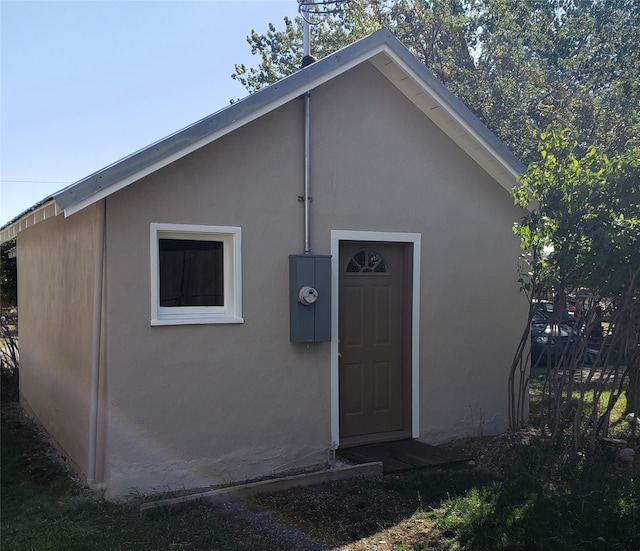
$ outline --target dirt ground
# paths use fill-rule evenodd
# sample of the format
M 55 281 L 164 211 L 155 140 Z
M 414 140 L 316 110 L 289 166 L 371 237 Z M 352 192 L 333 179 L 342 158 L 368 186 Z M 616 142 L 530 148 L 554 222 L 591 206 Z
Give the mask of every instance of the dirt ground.
M 250 548 L 270 549 L 311 550 L 338 549 L 342 551 L 387 551 L 405 547 L 410 549 L 415 538 L 420 537 L 419 546 L 430 541 L 428 549 L 439 550 L 441 535 L 435 523 L 425 518 L 414 518 L 414 512 L 429 504 L 421 502 L 426 498 L 405 487 L 409 483 L 406 475 L 391 475 L 372 479 L 357 479 L 296 489 L 275 494 L 258 496 L 250 500 L 225 504 L 212 510 L 220 521 L 243 527 L 244 536 L 234 539 L 238 549 Z M 68 476 L 74 481 L 78 493 L 91 500 L 99 499 L 84 485 L 67 465 L 63 457 L 47 440 L 43 432 L 29 419 L 25 417 L 17 403 L 2 403 L 3 426 L 10 426 L 25 453 L 26 460 L 23 466 L 29 478 L 46 483 L 58 477 Z M 469 438 L 452 443 L 451 447 L 474 458 L 470 464 L 456 467 L 474 472 L 482 472 L 500 475 L 510 468 L 510 451 L 523 445 L 524 435 L 505 434 L 497 437 Z M 433 474 L 446 473 L 446 468 L 433 470 Z M 246 547 L 240 542 L 246 537 Z M 144 501 L 147 497 L 136 498 Z

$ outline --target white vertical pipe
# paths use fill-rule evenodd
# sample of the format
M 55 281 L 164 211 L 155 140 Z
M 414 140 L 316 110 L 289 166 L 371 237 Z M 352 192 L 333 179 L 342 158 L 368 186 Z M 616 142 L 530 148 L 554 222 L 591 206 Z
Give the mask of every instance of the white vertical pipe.
M 310 254 L 310 191 L 310 94 L 308 91 L 304 96 L 305 127 L 304 162 L 304 254 Z
M 310 92 L 304 93 L 304 192 L 303 196 L 304 206 L 304 254 L 310 254 L 310 155 Z M 310 56 L 310 36 L 309 11 L 302 6 L 303 14 L 303 56 Z
M 97 467 L 97 454 L 98 412 L 101 352 L 102 317 L 103 303 L 105 240 L 106 210 L 106 199 L 102 199 L 102 205 L 98 204 L 96 239 L 93 311 L 93 331 L 91 377 L 91 385 L 89 427 L 89 439 L 88 462 L 87 483 L 94 489 L 101 485 L 97 485 L 95 480 Z

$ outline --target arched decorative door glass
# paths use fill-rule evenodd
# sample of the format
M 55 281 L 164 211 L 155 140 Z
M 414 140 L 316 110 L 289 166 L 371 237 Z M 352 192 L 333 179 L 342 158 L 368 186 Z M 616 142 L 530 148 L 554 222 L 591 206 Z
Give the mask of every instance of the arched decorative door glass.
M 356 274 L 371 273 L 386 274 L 388 271 L 387 263 L 382 255 L 375 250 L 371 249 L 364 249 L 353 255 L 349 261 L 346 268 L 346 272 Z

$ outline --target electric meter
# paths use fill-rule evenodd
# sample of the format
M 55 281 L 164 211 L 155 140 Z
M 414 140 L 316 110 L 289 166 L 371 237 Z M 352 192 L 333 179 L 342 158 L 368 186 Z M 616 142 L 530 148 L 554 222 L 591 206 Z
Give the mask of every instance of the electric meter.
M 318 291 L 314 288 L 310 286 L 304 286 L 299 289 L 298 294 L 298 300 L 301 304 L 306 305 L 311 305 L 315 303 L 318 298 Z

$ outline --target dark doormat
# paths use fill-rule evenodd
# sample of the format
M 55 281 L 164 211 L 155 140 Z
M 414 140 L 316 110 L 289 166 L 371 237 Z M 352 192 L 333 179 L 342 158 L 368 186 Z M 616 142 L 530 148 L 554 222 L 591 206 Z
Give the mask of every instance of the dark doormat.
M 427 444 L 412 439 L 402 440 L 356 446 L 337 450 L 337 455 L 353 463 L 358 464 L 379 461 L 383 462 L 383 473 L 386 474 L 410 470 L 417 468 L 438 466 L 469 461 L 471 457 L 439 447 Z

